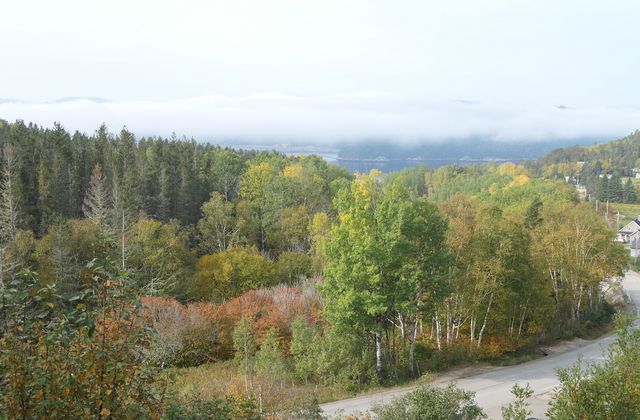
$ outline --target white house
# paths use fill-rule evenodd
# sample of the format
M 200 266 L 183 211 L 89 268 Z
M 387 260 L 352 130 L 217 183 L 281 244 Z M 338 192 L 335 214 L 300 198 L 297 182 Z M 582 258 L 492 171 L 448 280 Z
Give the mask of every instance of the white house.
M 616 240 L 623 243 L 631 243 L 632 240 L 636 240 L 640 239 L 640 220 L 637 219 L 632 221 L 620 229 L 617 234 Z

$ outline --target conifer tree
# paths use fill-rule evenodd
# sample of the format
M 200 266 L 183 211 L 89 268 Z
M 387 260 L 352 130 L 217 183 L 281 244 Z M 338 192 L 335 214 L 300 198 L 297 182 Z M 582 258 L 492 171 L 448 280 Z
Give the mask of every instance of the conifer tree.
M 38 226 L 38 230 L 41 235 L 44 234 L 49 226 L 54 220 L 56 211 L 51 189 L 50 173 L 43 159 L 41 160 L 39 166 L 37 181 L 37 203 L 38 215 L 37 220 L 39 221 Z
M 96 164 L 93 169 L 88 189 L 83 204 L 83 212 L 86 218 L 90 219 L 94 223 L 100 228 L 102 232 L 107 232 L 109 227 L 108 222 L 109 218 L 110 206 L 109 193 L 107 187 L 105 178 L 102 171 L 102 165 Z
M 159 192 L 157 200 L 158 206 L 158 213 L 157 215 L 160 220 L 167 221 L 170 219 L 171 215 L 170 177 L 166 168 L 164 166 L 160 172 L 159 184 L 160 184 Z
M 14 240 L 17 230 L 17 205 L 13 190 L 13 186 L 15 159 L 13 148 L 6 144 L 3 150 L 4 166 L 2 173 L 2 180 L 0 184 L 0 288 L 4 288 L 4 281 L 5 273 L 9 272 L 15 267 L 11 265 L 7 265 L 5 259 L 5 252 L 8 245 Z
M 525 215 L 524 226 L 528 229 L 533 229 L 539 225 L 543 222 L 543 220 L 540 214 L 543 204 L 539 197 L 535 197 L 527 209 Z
M 15 159 L 13 148 L 6 144 L 3 150 L 4 166 L 2 173 L 2 183 L 0 187 L 0 240 L 3 244 L 8 240 L 12 240 L 16 234 L 18 221 L 17 204 L 14 193 Z
M 622 183 L 620 177 L 616 175 L 617 176 L 613 176 L 609 179 L 608 186 L 608 195 L 607 199 L 613 202 L 621 202 L 623 199 L 623 188 Z
M 624 186 L 623 191 L 623 201 L 626 203 L 635 203 L 637 200 L 637 196 L 631 178 L 628 178 Z

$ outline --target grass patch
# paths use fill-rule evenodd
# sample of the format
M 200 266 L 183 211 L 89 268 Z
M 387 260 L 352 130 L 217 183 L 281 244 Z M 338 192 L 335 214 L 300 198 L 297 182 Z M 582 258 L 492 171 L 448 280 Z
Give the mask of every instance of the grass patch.
M 615 215 L 619 210 L 620 214 L 620 227 L 621 227 L 634 220 L 640 215 L 640 204 L 611 203 L 610 205 L 613 210 L 609 213 L 615 217 Z
M 177 368 L 172 371 L 176 379 L 173 387 L 176 397 L 180 400 L 187 401 L 194 398 L 199 398 L 206 401 L 216 399 L 224 399 L 226 395 L 241 396 L 248 395 L 258 401 L 262 400 L 262 404 L 264 413 L 274 413 L 307 406 L 314 401 L 320 403 L 342 399 L 352 396 L 348 391 L 339 386 L 327 386 L 312 384 L 301 384 L 290 380 L 282 381 L 278 378 L 269 378 L 262 376 L 254 375 L 245 383 L 243 375 L 239 372 L 237 364 L 233 361 L 224 361 L 188 368 Z
M 578 337 L 588 340 L 593 340 L 598 338 L 614 330 L 615 328 L 615 321 L 612 319 L 608 321 L 609 322 L 594 325 L 589 327 L 582 330 Z

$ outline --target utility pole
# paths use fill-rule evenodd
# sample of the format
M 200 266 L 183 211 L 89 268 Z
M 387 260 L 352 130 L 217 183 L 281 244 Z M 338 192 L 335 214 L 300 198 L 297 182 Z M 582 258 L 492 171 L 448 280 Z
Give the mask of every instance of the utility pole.
M 617 215 L 617 228 L 615 229 L 619 230 L 620 228 L 620 213 L 618 210 Z

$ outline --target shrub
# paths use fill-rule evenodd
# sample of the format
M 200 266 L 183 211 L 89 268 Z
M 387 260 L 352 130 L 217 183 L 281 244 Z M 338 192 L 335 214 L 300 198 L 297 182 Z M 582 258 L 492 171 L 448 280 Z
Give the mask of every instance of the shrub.
M 461 344 L 454 344 L 446 346 L 443 346 L 442 350 L 438 350 L 419 342 L 416 346 L 416 360 L 418 361 L 421 372 L 430 371 L 441 371 L 471 360 L 471 356 L 469 350 Z
M 532 413 L 526 400 L 532 396 L 534 392 L 527 383 L 523 388 L 516 383 L 511 390 L 512 393 L 516 398 L 514 402 L 501 409 L 503 420 L 526 420 Z
M 379 420 L 435 420 L 446 419 L 473 420 L 487 418 L 482 410 L 476 403 L 474 399 L 474 393 L 456 388 L 452 383 L 447 388 L 439 388 L 423 386 L 405 395 L 382 407 L 374 408 Z
M 278 286 L 268 289 L 254 290 L 223 303 L 213 303 L 207 302 L 184 305 L 171 298 L 146 297 L 141 299 L 146 309 L 145 314 L 157 333 L 153 338 L 148 354 L 151 361 L 157 365 L 170 365 L 182 367 L 196 366 L 203 363 L 231 359 L 234 353 L 232 338 L 234 327 L 243 317 L 249 320 L 253 326 L 256 336 L 261 337 L 273 328 L 285 344 L 284 349 L 289 350 L 288 343 L 291 336 L 291 326 L 294 319 L 300 318 L 312 326 L 319 322 L 320 302 L 312 283 L 306 283 L 302 288 L 296 287 Z
M 167 420 L 206 420 L 210 419 L 223 420 L 258 420 L 262 418 L 259 413 L 254 400 L 250 399 L 241 400 L 228 396 L 224 399 L 203 400 L 197 396 L 186 401 L 173 401 L 168 404 L 163 418 Z
M 235 353 L 235 357 L 239 364 L 245 380 L 245 388 L 248 388 L 248 378 L 251 372 L 251 367 L 250 360 L 256 350 L 255 331 L 253 326 L 250 320 L 246 318 L 242 318 L 237 324 L 233 333 L 233 341 Z
M 313 271 L 313 260 L 311 256 L 296 252 L 283 252 L 279 257 L 276 264 L 279 280 L 286 284 L 293 285 L 311 276 Z
M 176 355 L 175 365 L 181 367 L 199 365 L 203 363 L 223 360 L 232 356 L 232 343 L 231 334 L 232 326 L 231 322 L 227 317 L 222 306 L 204 303 L 186 305 L 184 324 L 182 334 L 183 344 Z
M 306 323 L 303 318 L 296 318 L 292 324 L 292 335 L 290 348 L 290 352 L 293 358 L 294 364 L 294 370 L 296 378 L 306 383 L 313 377 L 315 364 L 314 356 L 312 352 L 312 346 L 316 333 L 313 328 Z
M 3 290 L 1 302 L 3 318 L 0 348 L 0 417 L 41 418 L 121 418 L 158 417 L 162 411 L 165 382 L 158 379 L 159 370 L 145 363 L 141 350 L 148 346 L 148 336 L 144 318 L 139 315 L 140 304 L 128 298 L 126 277 L 112 271 L 109 261 L 93 263 L 88 267 L 94 272 L 93 287 L 67 299 L 58 295 L 55 286 L 43 284 L 36 272 L 23 271 Z
M 146 312 L 156 331 L 147 357 L 154 363 L 160 365 L 171 365 L 181 367 L 197 366 L 203 363 L 229 359 L 232 354 L 232 343 L 231 336 L 232 324 L 223 307 L 219 305 L 208 303 L 199 303 L 183 305 L 170 298 L 147 298 L 142 299 Z
M 558 370 L 560 385 L 551 401 L 547 415 L 553 418 L 625 419 L 640 418 L 640 331 L 631 329 L 631 321 L 625 317 L 618 320 L 618 337 L 616 343 L 610 347 L 606 355 L 606 361 L 602 364 L 591 364 L 584 366 L 580 361 L 570 368 Z
M 203 256 L 197 261 L 191 298 L 215 301 L 236 297 L 250 290 L 273 285 L 277 282 L 277 277 L 275 264 L 262 256 L 256 248 L 247 248 L 237 247 L 213 254 Z
M 314 397 L 309 403 L 305 405 L 289 411 L 290 412 L 285 413 L 287 419 L 304 420 L 323 420 L 327 418 L 323 415 L 317 398 Z
M 272 378 L 276 378 L 281 381 L 285 381 L 291 377 L 288 364 L 281 350 L 281 347 L 275 330 L 271 329 L 266 334 L 261 342 L 259 351 L 255 354 L 254 363 L 257 373 Z
M 369 385 L 377 383 L 377 375 L 375 369 L 375 360 L 371 346 L 371 341 L 354 334 L 345 334 L 335 328 L 327 328 L 322 335 L 318 334 L 314 338 L 309 358 L 315 362 L 314 370 L 316 379 L 327 386 L 337 384 L 346 388 L 351 393 Z

